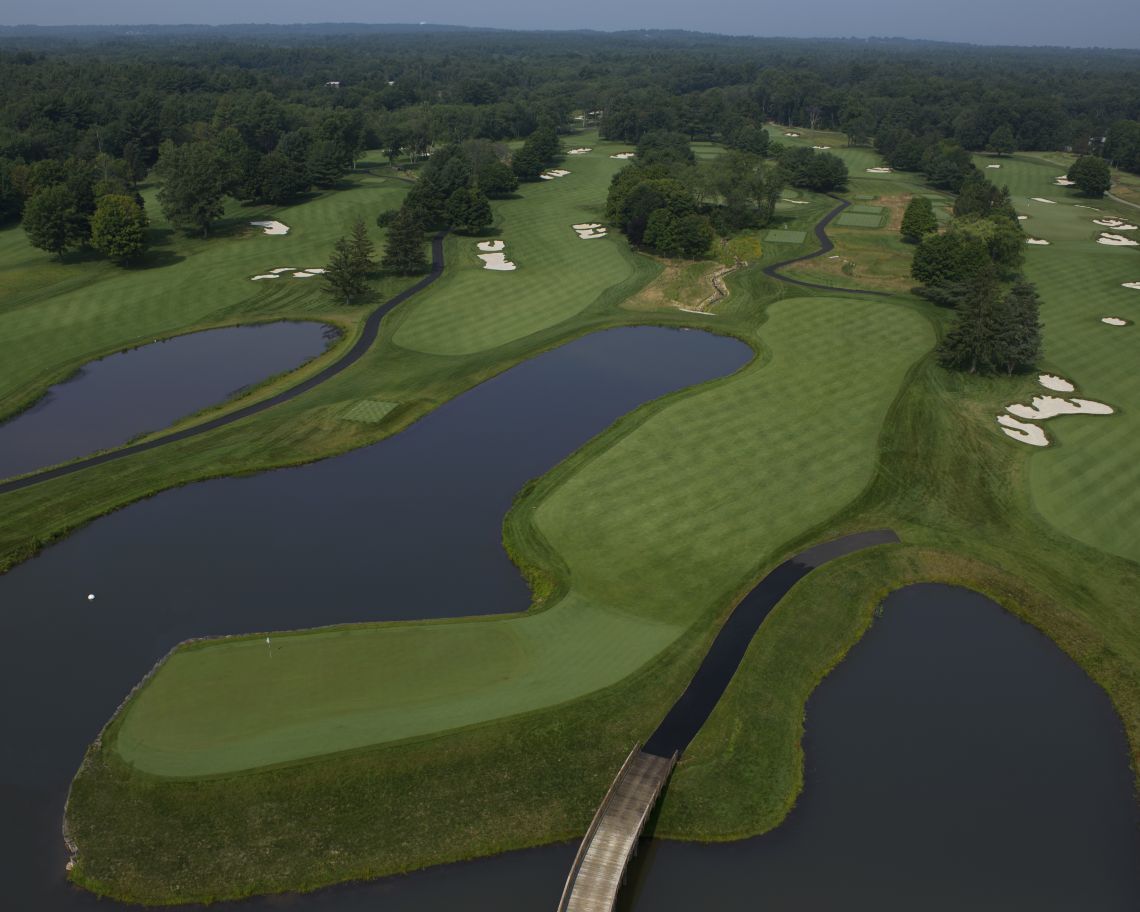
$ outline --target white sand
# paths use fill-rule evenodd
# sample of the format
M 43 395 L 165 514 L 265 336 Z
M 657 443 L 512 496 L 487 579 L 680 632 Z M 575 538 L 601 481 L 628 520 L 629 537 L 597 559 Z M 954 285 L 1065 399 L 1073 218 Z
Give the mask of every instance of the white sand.
M 265 235 L 285 235 L 289 232 L 290 228 L 279 221 L 272 220 L 268 221 L 251 221 L 250 224 L 257 227 L 263 227 Z
M 832 148 L 827 145 L 814 145 L 812 148 L 815 150 L 823 151 L 824 150 L 829 150 Z
M 304 272 L 316 275 L 321 275 L 326 273 L 326 270 L 323 268 L 308 268 L 304 270 Z
M 1126 320 L 1117 317 L 1108 317 L 1103 317 L 1100 322 L 1114 326 L 1123 326 L 1128 325 Z
M 592 148 L 581 147 L 569 150 L 567 154 L 574 155 L 579 155 L 588 153 L 592 151 Z
M 796 132 L 784 132 L 784 136 L 788 137 L 797 138 L 801 135 Z
M 1044 430 L 1038 426 L 1022 422 L 1006 414 L 997 416 L 997 421 L 1006 435 L 1014 439 L 1027 444 L 1040 447 L 1048 446 L 1050 442 Z
M 793 204 L 800 205 L 805 205 L 810 204 L 810 201 L 792 199 L 786 198 L 782 198 L 782 201 Z
M 1014 404 L 1006 406 L 1006 411 L 1017 417 L 1032 420 L 1044 420 L 1059 415 L 1080 414 L 1103 415 L 1113 414 L 1114 409 L 1109 405 L 1091 400 L 1075 398 L 1067 399 L 1051 396 L 1039 396 L 1032 398 L 1032 405 Z
M 502 271 L 513 271 L 518 267 L 512 262 L 506 260 L 505 255 L 500 252 L 492 253 L 478 254 L 479 258 L 485 262 L 484 268 L 489 270 Z
M 540 174 L 539 176 L 541 180 L 555 180 L 554 176 L 549 174 Z
M 1080 208 L 1093 211 L 1101 211 L 1099 208 L 1093 207 L 1081 204 L 1074 204 L 1074 208 Z
M 481 251 L 491 253 L 501 251 L 505 249 L 505 242 L 502 240 L 495 240 L 491 241 L 481 242 L 477 244 L 477 248 Z
M 1002 166 L 999 164 L 990 164 L 986 166 L 989 169 L 1000 169 Z
M 634 152 L 623 152 L 611 155 L 610 158 L 615 159 L 630 159 L 636 156 Z
M 1047 204 L 1055 204 L 1055 201 L 1044 198 L 1033 197 L 1035 198 L 1030 198 L 1034 201 Z
M 293 278 L 310 278 L 317 277 L 317 274 L 306 271 L 298 271 L 293 273 Z
M 1059 177 L 1055 180 L 1055 185 L 1065 187 L 1070 186 L 1074 186 L 1075 182 L 1070 180 L 1063 176 Z
M 559 178 L 569 175 L 571 172 L 564 169 L 549 169 L 542 174 L 548 175 Z
M 271 273 L 269 274 L 263 274 L 252 277 L 254 281 L 265 279 L 274 279 L 280 277 L 278 274 Z
M 607 237 L 607 229 L 599 223 L 582 223 L 571 226 L 581 239 L 593 239 Z
M 874 167 L 865 169 L 867 173 L 883 174 L 888 173 L 892 173 L 892 169 L 888 167 Z
M 1109 246 L 1126 246 L 1135 247 L 1140 246 L 1140 241 L 1132 239 L 1116 234 L 1102 233 L 1100 237 L 1097 239 L 1097 243 Z
M 1074 392 L 1075 386 L 1069 381 L 1056 375 L 1046 374 L 1041 374 L 1038 379 L 1040 384 L 1044 387 L 1051 390 L 1063 392 Z
M 1140 282 L 1129 282 L 1125 283 L 1122 283 L 1122 287 L 1136 290 L 1140 290 Z
M 1026 244 L 1033 245 L 1046 246 L 1050 244 L 1048 240 L 1036 238 L 1026 238 Z
M 1137 226 L 1120 219 L 1112 218 L 1106 219 L 1094 219 L 1093 223 L 1099 226 L 1111 228 L 1117 231 L 1128 231 L 1137 230 Z
M 1027 220 L 1029 217 L 1026 215 L 1019 215 L 1017 216 L 1018 220 Z

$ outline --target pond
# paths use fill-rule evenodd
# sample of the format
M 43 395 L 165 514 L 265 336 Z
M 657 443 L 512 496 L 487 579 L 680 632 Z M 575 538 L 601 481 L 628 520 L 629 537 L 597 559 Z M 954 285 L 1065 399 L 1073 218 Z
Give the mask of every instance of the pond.
M 52 387 L 31 408 L 0 424 L 0 478 L 16 475 L 120 445 L 141 434 L 159 430 L 188 415 L 221 402 L 259 382 L 295 368 L 322 353 L 338 335 L 336 328 L 313 322 L 280 322 L 202 331 L 156 342 L 87 363 L 67 381 Z

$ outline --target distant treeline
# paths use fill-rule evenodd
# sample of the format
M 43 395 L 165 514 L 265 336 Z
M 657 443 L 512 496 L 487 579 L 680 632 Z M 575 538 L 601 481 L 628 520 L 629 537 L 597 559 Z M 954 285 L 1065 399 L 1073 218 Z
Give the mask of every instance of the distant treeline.
M 672 132 L 746 148 L 765 121 L 843 131 L 853 144 L 875 144 L 896 167 L 960 173 L 961 150 L 1067 149 L 1109 157 L 1122 167 L 1140 169 L 1140 52 L 984 48 L 927 42 L 732 38 L 682 32 L 536 33 L 436 28 L 340 26 L 244 28 L 0 29 L 0 218 L 16 217 L 43 177 L 28 168 L 38 162 L 101 162 L 100 170 L 134 178 L 155 165 L 164 146 L 218 142 L 240 166 L 230 181 L 242 195 L 269 200 L 311 184 L 326 185 L 365 148 L 384 148 L 392 158 L 474 138 L 502 141 L 528 136 L 542 123 L 571 126 L 578 111 L 606 137 L 636 144 L 647 133 Z

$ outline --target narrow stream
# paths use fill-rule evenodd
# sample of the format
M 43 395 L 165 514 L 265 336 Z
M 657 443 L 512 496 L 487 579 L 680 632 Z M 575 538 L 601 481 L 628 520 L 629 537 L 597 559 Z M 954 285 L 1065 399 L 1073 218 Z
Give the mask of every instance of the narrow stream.
M 337 335 L 336 329 L 316 322 L 280 322 L 203 331 L 156 342 L 90 362 L 66 382 L 51 387 L 33 407 L 0 424 L 0 478 L 14 476 L 122 444 L 143 433 L 159 430 L 186 416 L 223 401 L 247 387 L 294 368 L 322 353 Z

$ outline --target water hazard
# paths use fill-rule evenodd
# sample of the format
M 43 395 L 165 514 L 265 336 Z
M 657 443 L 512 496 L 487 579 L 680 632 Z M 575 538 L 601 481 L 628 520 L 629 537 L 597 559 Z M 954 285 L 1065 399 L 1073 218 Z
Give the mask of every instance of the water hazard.
M 180 418 L 220 402 L 251 385 L 297 367 L 323 352 L 338 333 L 334 328 L 312 322 L 281 322 L 210 330 L 159 341 L 89 363 L 67 381 L 52 387 L 34 406 L 0 425 L 0 478 L 17 475 L 122 444 L 135 436 L 164 428 Z

